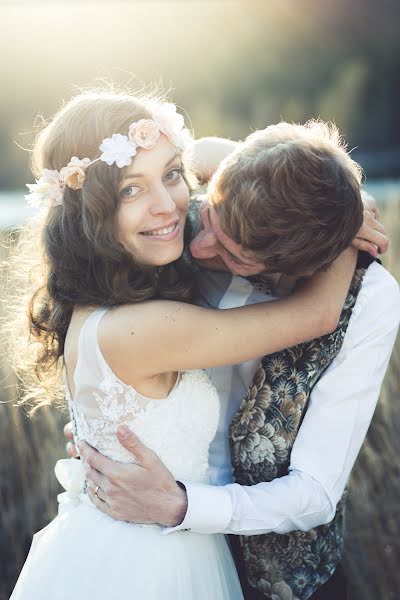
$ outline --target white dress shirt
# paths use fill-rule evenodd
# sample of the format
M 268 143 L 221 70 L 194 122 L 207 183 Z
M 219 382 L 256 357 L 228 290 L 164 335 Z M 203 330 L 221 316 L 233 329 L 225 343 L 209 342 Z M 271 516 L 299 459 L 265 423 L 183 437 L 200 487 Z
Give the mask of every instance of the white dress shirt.
M 373 415 L 400 321 L 400 299 L 399 286 L 392 276 L 378 263 L 373 263 L 367 270 L 352 314 L 341 350 L 311 392 L 309 404 L 292 450 L 288 475 L 252 486 L 243 486 L 233 483 L 228 437 L 229 426 L 245 395 L 260 361 L 252 361 L 236 366 L 210 370 L 209 375 L 219 391 L 221 403 L 221 415 L 218 430 L 210 450 L 211 485 L 197 484 L 185 481 L 188 499 L 188 508 L 184 521 L 176 527 L 164 529 L 163 534 L 187 528 L 199 533 L 217 533 L 251 535 L 274 532 L 283 534 L 293 530 L 308 530 L 332 520 Z M 239 277 L 229 277 L 230 284 L 216 305 L 223 308 L 258 302 L 266 298 L 261 292 L 255 291 L 247 280 Z

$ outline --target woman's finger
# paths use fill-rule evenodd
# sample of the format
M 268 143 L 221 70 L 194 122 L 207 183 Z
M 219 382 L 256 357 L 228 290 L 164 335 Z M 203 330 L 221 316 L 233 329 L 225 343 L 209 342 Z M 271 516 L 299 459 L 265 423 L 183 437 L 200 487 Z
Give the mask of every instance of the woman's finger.
M 376 246 L 381 254 L 385 253 L 388 250 L 389 240 L 387 236 L 377 228 L 371 228 L 368 224 L 364 223 L 360 229 L 357 234 L 356 239 L 362 239 Z
M 355 238 L 352 243 L 351 245 L 358 250 L 367 252 L 370 254 L 375 258 L 378 256 L 378 250 L 376 246 L 365 240 L 360 238 Z

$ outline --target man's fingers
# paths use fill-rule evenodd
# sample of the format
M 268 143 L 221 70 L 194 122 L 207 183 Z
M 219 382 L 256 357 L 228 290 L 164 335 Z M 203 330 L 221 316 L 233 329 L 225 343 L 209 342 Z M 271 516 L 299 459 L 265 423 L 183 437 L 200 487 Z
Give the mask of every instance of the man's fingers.
M 85 442 L 81 440 L 78 444 L 81 458 L 86 464 L 102 473 L 107 476 L 112 475 L 118 467 L 114 462 L 101 454 L 95 449 Z
M 93 489 L 98 485 L 103 491 L 103 494 L 106 494 L 107 487 L 109 486 L 109 482 L 107 478 L 103 476 L 100 472 L 92 468 L 88 468 L 86 471 L 86 476 L 87 480 L 91 482 Z
M 117 428 L 117 435 L 120 442 L 128 451 L 132 453 L 138 463 L 143 466 L 154 458 L 154 452 L 142 443 L 138 436 L 136 436 L 126 425 L 122 425 Z
M 94 491 L 89 485 L 86 490 L 93 504 L 102 512 L 109 515 L 109 516 L 113 517 L 111 510 L 109 506 L 106 502 L 99 498 L 94 494 Z
M 73 440 L 73 431 L 72 422 L 68 422 L 64 427 L 63 432 L 64 430 L 64 435 L 67 439 L 72 440 Z
M 90 483 L 88 485 L 86 489 L 91 491 L 95 497 L 100 499 L 102 502 L 106 502 L 108 505 L 107 498 L 107 497 L 104 491 L 98 484 Z M 97 494 L 95 493 L 96 491 L 97 489 Z

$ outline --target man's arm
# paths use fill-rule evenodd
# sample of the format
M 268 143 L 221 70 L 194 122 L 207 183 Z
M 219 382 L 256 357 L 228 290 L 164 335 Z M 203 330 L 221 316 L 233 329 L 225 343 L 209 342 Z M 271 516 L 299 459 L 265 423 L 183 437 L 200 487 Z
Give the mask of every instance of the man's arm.
M 343 346 L 338 356 L 317 384 L 311 394 L 309 406 L 293 447 L 288 475 L 270 482 L 247 487 L 236 484 L 218 487 L 186 483 L 188 507 L 185 519 L 177 528 L 165 530 L 167 533 L 176 529 L 190 529 L 202 533 L 228 533 L 250 535 L 274 532 L 283 534 L 293 530 L 307 530 L 330 521 L 333 517 L 371 420 L 392 349 L 400 319 L 400 298 L 398 284 L 377 264 L 373 264 L 368 270 L 350 322 Z
M 131 432 L 126 440 L 119 437 L 121 444 L 139 458 L 137 465 L 118 465 L 83 443 L 82 457 L 89 465 L 90 497 L 99 509 L 119 519 L 135 522 L 156 522 L 171 528 L 163 530 L 165 534 L 178 529 L 189 529 L 201 533 L 214 533 L 259 534 L 274 531 L 282 534 L 292 530 L 306 530 L 330 521 L 333 517 L 373 414 L 400 320 L 400 297 L 398 285 L 391 276 L 376 263 L 368 269 L 340 353 L 312 391 L 309 406 L 292 451 L 289 474 L 273 481 L 249 487 L 232 484 L 219 487 L 185 482 L 187 494 L 180 488 L 155 454 L 146 448 Z M 100 500 L 92 493 L 98 484 Z

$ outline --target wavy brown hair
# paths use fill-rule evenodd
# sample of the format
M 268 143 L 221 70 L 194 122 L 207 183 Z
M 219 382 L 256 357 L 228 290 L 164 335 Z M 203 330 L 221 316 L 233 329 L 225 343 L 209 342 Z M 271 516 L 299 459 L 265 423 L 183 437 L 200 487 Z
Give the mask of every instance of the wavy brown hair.
M 362 169 L 350 156 L 336 126 L 322 121 L 310 121 L 304 125 L 281 122 L 250 134 L 243 143 L 221 163 L 210 184 L 210 197 L 217 213 L 223 230 L 259 261 L 264 263 L 268 272 L 277 272 L 298 276 L 308 272 L 320 271 L 330 266 L 343 250 L 351 244 L 363 222 L 363 206 L 360 190 Z
M 62 205 L 49 208 L 44 213 L 33 219 L 21 233 L 19 241 L 11 259 L 11 268 L 14 285 L 8 320 L 6 326 L 13 365 L 23 383 L 20 403 L 31 406 L 31 415 L 38 407 L 63 397 L 61 377 L 65 339 L 74 306 L 113 306 L 157 298 L 191 301 L 193 292 L 194 276 L 189 257 L 184 253 L 178 260 L 162 267 L 141 266 L 116 238 L 115 217 L 119 202 L 118 188 L 125 170 L 98 161 L 87 169 L 85 183 L 80 191 L 65 186 Z M 38 178 L 43 168 L 58 171 L 69 162 L 72 156 L 98 158 L 100 142 L 115 133 L 127 134 L 131 122 L 152 117 L 148 104 L 150 98 L 121 93 L 96 91 L 83 93 L 71 99 L 39 134 L 34 145 L 31 162 L 33 174 Z M 186 167 L 183 175 L 190 189 L 195 179 Z M 185 242 L 191 236 L 189 218 L 185 230 Z

